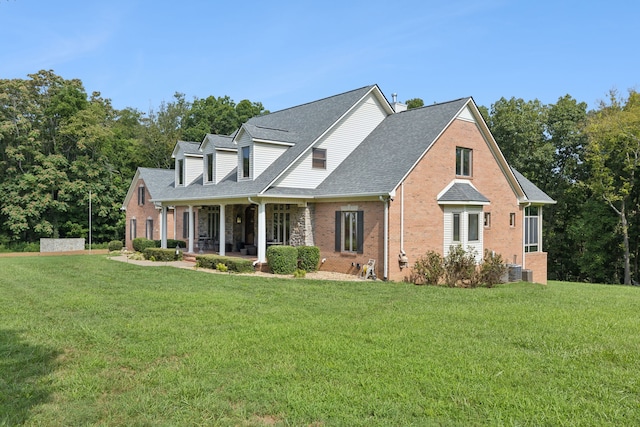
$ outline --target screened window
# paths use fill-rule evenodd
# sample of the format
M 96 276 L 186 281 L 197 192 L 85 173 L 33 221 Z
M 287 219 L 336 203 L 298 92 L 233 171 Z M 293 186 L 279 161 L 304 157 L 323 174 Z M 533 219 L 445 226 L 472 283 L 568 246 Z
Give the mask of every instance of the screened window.
M 207 165 L 206 181 L 208 182 L 212 182 L 213 180 L 213 154 L 209 153 L 206 157 Z
M 336 211 L 335 232 L 335 250 L 338 252 L 363 253 L 364 231 L 364 212 L 359 210 L 346 210 L 344 211 Z
M 456 150 L 456 175 L 461 176 L 466 176 L 470 177 L 472 174 L 472 150 L 467 148 L 457 147 Z
M 276 242 L 281 243 L 285 245 L 289 245 L 290 237 L 291 223 L 290 205 L 284 204 L 279 204 L 274 206 L 273 218 L 272 239 Z
M 184 186 L 184 160 L 182 159 L 178 159 L 177 162 L 177 173 L 178 185 L 182 186 L 183 184 Z
M 145 201 L 145 188 L 144 186 L 140 186 L 139 188 L 138 186 L 138 205 L 144 205 Z
M 510 212 L 510 227 L 515 227 L 516 223 L 516 214 L 512 212 L 511 214 Z
M 248 146 L 246 147 L 242 147 L 242 177 L 245 178 L 249 178 L 250 176 L 250 147 Z
M 536 206 L 530 206 L 525 209 L 525 252 L 538 252 L 540 249 L 540 208 Z
M 326 169 L 326 149 L 313 148 L 312 153 L 312 167 L 318 169 Z
M 489 228 L 491 227 L 491 213 L 489 212 L 485 212 L 484 215 L 484 227 Z

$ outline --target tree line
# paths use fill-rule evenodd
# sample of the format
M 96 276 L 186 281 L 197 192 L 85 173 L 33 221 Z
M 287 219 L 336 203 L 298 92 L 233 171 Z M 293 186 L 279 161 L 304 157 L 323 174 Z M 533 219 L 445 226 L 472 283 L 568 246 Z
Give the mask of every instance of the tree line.
M 90 191 L 93 212 L 92 237 L 98 242 L 122 239 L 125 227 L 121 204 L 137 167 L 172 168 L 171 154 L 177 140 L 201 141 L 207 133 L 230 134 L 250 117 L 268 113 L 260 102 L 245 100 L 236 103 L 227 96 L 186 99 L 184 94 L 176 93 L 170 101 L 161 103 L 157 109 L 144 112 L 131 108 L 117 110 L 98 92 L 87 94 L 80 79 L 67 80 L 51 71 L 42 70 L 23 79 L 0 79 L 0 245 L 36 241 L 41 237 L 75 237 L 88 235 L 88 207 Z M 545 208 L 543 246 L 549 254 L 549 279 L 631 284 L 638 275 L 638 260 L 640 256 L 640 222 L 638 216 L 640 193 L 636 175 L 640 160 L 640 94 L 632 90 L 625 96 L 612 91 L 593 111 L 567 94 L 548 106 L 536 100 L 501 98 L 489 107 L 479 107 L 485 120 L 509 163 L 558 202 Z M 420 98 L 406 101 L 410 108 L 419 108 L 424 104 Z

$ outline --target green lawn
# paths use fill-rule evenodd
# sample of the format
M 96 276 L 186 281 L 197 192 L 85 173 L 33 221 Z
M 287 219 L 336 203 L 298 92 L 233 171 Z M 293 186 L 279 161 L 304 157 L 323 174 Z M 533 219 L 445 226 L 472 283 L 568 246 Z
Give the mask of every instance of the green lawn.
M 416 425 L 640 425 L 640 288 L 551 282 L 548 286 L 519 283 L 488 289 L 452 289 L 379 282 L 327 282 L 215 274 L 164 267 L 141 267 L 93 256 L 0 258 L 0 425 L 170 425 L 295 425 L 329 426 Z

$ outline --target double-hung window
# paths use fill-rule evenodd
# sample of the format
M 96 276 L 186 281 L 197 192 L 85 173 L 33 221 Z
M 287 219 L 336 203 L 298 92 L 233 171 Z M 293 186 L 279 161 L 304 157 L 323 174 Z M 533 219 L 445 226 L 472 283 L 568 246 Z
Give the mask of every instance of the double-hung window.
M 136 238 L 137 236 L 137 222 L 135 218 L 132 218 L 130 221 L 130 239 L 132 240 Z
M 153 240 L 153 219 L 150 218 L 146 220 L 145 235 L 146 238 L 152 240 Z
M 312 150 L 312 168 L 317 169 L 326 169 L 326 159 L 327 161 L 326 154 L 326 149 L 314 148 Z
M 358 253 L 363 253 L 364 231 L 364 211 L 358 210 L 344 210 L 340 211 L 336 211 L 335 224 L 335 249 L 337 252 Z
M 472 177 L 472 150 L 468 148 L 456 147 L 456 176 Z

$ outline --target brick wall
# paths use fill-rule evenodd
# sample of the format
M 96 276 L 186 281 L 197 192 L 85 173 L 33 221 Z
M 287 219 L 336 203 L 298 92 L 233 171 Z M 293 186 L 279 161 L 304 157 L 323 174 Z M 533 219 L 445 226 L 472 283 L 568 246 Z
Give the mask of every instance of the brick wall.
M 383 237 L 384 205 L 379 201 L 362 201 L 347 203 L 317 203 L 313 212 L 315 227 L 314 241 L 320 250 L 320 258 L 327 260 L 320 266 L 321 270 L 333 271 L 348 274 L 359 274 L 357 264 L 364 265 L 371 259 L 376 259 L 376 274 L 381 279 L 383 275 Z M 364 214 L 364 228 L 363 253 L 335 252 L 335 211 L 341 211 L 342 207 L 347 205 L 354 210 L 362 210 Z
M 525 255 L 525 262 L 524 269 L 531 270 L 533 271 L 533 282 L 543 284 L 547 284 L 547 252 L 530 252 Z
M 152 239 L 159 240 L 161 235 L 161 210 L 156 208 L 151 201 L 151 196 L 143 180 L 139 179 L 134 188 L 134 193 L 129 202 L 126 209 L 125 246 L 128 250 L 133 250 L 131 234 L 131 219 L 136 219 L 136 228 L 135 237 L 146 237 L 146 224 L 148 219 L 153 219 L 153 234 Z M 173 210 L 168 210 L 167 221 L 167 239 L 175 239 L 174 226 L 174 214 Z M 138 187 L 144 187 L 144 204 L 139 204 Z
M 389 255 L 390 259 L 389 276 L 391 280 L 402 280 L 410 276 L 410 269 L 400 269 L 398 261 L 401 237 L 401 203 L 404 195 L 404 249 L 409 259 L 410 266 L 422 255 L 431 249 L 443 254 L 444 224 L 444 208 L 437 203 L 437 196 L 455 177 L 455 150 L 457 146 L 473 149 L 473 173 L 469 180 L 491 203 L 483 208 L 483 212 L 491 212 L 491 227 L 483 229 L 484 237 L 484 247 L 502 255 L 506 262 L 513 262 L 514 255 L 518 264 L 522 264 L 522 213 L 515 195 L 504 175 L 494 158 L 476 124 L 461 120 L 455 120 L 408 176 L 398 191 L 390 207 L 389 217 L 390 237 Z M 513 211 L 516 215 L 515 227 L 509 225 L 510 215 Z

